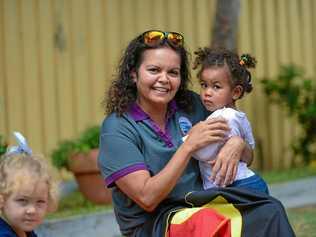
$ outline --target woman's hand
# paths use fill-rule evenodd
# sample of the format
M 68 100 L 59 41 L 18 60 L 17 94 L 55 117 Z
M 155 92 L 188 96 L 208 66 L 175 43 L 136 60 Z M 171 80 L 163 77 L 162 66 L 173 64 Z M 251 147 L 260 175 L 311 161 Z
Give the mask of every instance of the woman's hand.
M 185 146 L 189 147 L 189 148 L 192 153 L 197 150 L 207 145 L 212 143 L 223 142 L 225 137 L 226 133 L 229 129 L 228 125 L 225 119 L 221 118 L 218 118 L 214 119 L 209 119 L 205 121 L 202 121 L 193 126 L 190 130 L 186 139 L 184 143 Z
M 218 154 L 216 159 L 212 163 L 212 174 L 210 178 L 212 180 L 219 186 L 224 187 L 232 183 L 236 176 L 237 172 L 238 164 L 241 159 L 245 149 L 249 149 L 243 139 L 237 136 L 233 136 L 227 141 Z

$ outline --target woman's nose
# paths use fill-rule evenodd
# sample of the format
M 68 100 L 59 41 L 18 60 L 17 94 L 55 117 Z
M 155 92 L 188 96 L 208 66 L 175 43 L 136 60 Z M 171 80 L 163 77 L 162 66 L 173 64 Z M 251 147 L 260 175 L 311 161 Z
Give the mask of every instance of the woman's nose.
M 161 73 L 160 78 L 159 76 L 159 81 L 164 83 L 168 83 L 169 81 L 169 79 L 167 73 Z

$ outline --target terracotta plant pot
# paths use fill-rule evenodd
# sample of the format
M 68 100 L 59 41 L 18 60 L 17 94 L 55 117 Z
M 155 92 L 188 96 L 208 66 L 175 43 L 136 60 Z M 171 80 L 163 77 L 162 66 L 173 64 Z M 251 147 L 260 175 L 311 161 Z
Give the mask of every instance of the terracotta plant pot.
M 88 154 L 79 153 L 71 157 L 69 164 L 69 169 L 74 175 L 78 184 L 80 192 L 82 193 L 85 198 L 94 203 L 99 204 L 107 204 L 111 203 L 111 190 L 107 188 L 101 175 L 97 165 L 98 149 L 94 149 L 87 153 Z

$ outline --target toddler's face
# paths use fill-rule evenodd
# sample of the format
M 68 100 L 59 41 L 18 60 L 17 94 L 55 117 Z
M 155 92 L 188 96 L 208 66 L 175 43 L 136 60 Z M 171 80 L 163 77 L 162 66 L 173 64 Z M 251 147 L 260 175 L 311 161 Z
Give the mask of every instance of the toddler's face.
M 217 67 L 205 68 L 201 74 L 200 82 L 201 88 L 200 95 L 202 102 L 208 111 L 214 111 L 221 108 L 225 107 L 234 107 L 234 102 L 233 98 L 234 94 L 234 90 L 233 90 L 228 69 L 224 66 L 225 67 Z
M 8 223 L 17 233 L 28 232 L 35 229 L 39 224 L 41 224 L 47 212 L 48 204 L 48 184 L 44 181 L 38 181 L 31 184 L 26 184 L 21 186 L 18 190 L 14 191 L 6 197 L 1 208 L 2 214 L 5 219 Z

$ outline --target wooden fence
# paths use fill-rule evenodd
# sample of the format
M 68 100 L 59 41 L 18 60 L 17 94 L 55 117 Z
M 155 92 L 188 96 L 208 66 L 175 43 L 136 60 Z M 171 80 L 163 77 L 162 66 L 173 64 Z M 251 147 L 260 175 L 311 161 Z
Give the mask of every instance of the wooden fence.
M 200 46 L 209 45 L 216 1 L 212 0 L 0 0 L 0 132 L 13 142 L 11 132 L 17 130 L 25 134 L 34 150 L 49 155 L 59 141 L 74 137 L 81 131 L 91 125 L 100 124 L 104 116 L 101 103 L 105 90 L 111 80 L 122 50 L 133 37 L 148 29 L 163 29 L 183 33 L 188 47 L 191 52 Z M 291 139 L 300 131 L 293 121 L 288 118 L 283 110 L 276 106 L 269 104 L 263 93 L 258 78 L 275 76 L 281 64 L 294 63 L 304 67 L 309 76 L 315 75 L 316 31 L 316 2 L 312 0 L 241 0 L 240 26 L 238 40 L 239 52 L 250 52 L 257 57 L 258 65 L 254 73 L 254 91 L 241 102 L 240 107 L 247 112 L 252 123 L 257 143 L 255 167 L 263 167 L 267 169 L 288 167 L 293 161 L 289 146 Z M 194 82 L 194 89 L 198 91 L 198 84 Z

